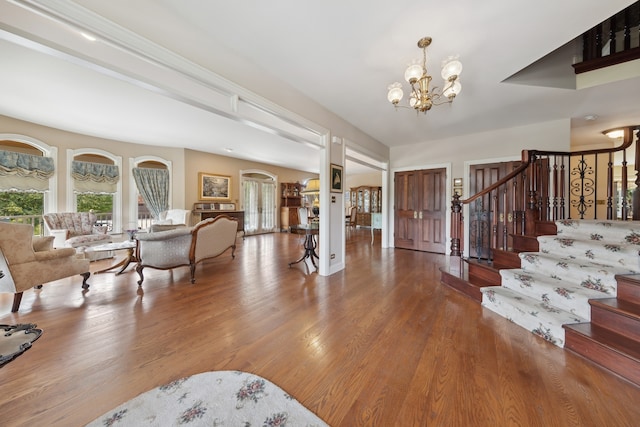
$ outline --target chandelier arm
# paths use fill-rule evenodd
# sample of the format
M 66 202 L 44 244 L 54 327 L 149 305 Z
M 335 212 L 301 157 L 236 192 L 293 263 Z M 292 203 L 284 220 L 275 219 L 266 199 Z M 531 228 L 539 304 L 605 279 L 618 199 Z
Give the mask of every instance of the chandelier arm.
M 437 106 L 445 104 L 449 104 L 453 102 L 454 97 L 448 98 L 447 96 L 446 100 L 440 100 L 438 101 L 434 100 L 433 103 L 434 106 Z M 443 97 L 439 97 L 438 99 L 442 98 Z

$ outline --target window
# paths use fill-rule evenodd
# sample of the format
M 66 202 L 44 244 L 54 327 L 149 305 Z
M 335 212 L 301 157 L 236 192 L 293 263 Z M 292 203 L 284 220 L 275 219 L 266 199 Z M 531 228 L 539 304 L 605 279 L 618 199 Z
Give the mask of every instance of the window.
M 98 224 L 108 226 L 109 231 L 119 232 L 122 228 L 121 199 L 121 158 L 105 151 L 96 149 L 67 150 L 67 157 L 69 174 L 68 183 L 68 210 L 77 212 L 92 211 L 98 216 Z
M 33 224 L 35 235 L 42 235 L 45 231 L 42 221 L 42 215 L 47 208 L 54 205 L 56 193 L 55 158 L 57 150 L 42 142 L 26 136 L 10 134 L 0 134 L 0 216 L 14 222 Z

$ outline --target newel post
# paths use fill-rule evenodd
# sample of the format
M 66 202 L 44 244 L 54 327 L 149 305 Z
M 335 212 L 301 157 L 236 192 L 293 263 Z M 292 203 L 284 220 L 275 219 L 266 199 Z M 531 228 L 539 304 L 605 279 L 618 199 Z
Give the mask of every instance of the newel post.
M 456 192 L 453 196 L 451 212 L 451 240 L 450 255 L 460 257 L 461 255 L 461 239 L 463 228 L 462 203 L 460 201 L 460 195 Z

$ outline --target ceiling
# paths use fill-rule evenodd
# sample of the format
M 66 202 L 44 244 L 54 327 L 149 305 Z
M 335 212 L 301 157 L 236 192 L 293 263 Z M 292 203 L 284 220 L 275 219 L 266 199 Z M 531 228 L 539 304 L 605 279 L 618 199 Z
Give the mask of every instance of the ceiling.
M 313 172 L 319 169 L 317 148 L 297 129 L 278 131 L 229 114 L 210 100 L 220 95 L 211 87 L 196 86 L 193 78 L 170 69 L 152 66 L 154 55 L 177 54 L 175 64 L 190 64 L 217 75 L 226 86 L 237 85 L 240 92 L 276 110 L 283 109 L 313 123 L 337 116 L 388 147 L 425 142 L 436 142 L 451 137 L 561 119 L 572 119 L 572 143 L 591 144 L 602 141 L 601 130 L 639 122 L 640 77 L 580 90 L 544 83 L 545 79 L 531 79 L 528 66 L 543 63 L 550 81 L 554 74 L 570 75 L 574 47 L 569 43 L 584 31 L 634 2 L 627 0 L 590 1 L 581 0 L 549 1 L 460 0 L 452 3 L 427 0 L 396 0 L 375 8 L 369 0 L 312 2 L 294 0 L 233 2 L 218 0 L 75 0 L 0 0 L 0 114 L 82 134 L 149 145 L 183 147 Z M 458 55 L 464 67 L 461 77 L 462 92 L 451 105 L 435 107 L 424 116 L 402 109 L 395 111 L 386 99 L 387 85 L 402 80 L 405 67 L 422 54 L 415 44 L 422 36 L 432 36 L 427 65 L 438 86 L 440 61 L 451 55 Z M 135 35 L 167 50 L 133 51 L 129 42 Z M 345 173 L 360 173 L 374 170 L 348 160 Z M 75 31 L 81 27 L 98 35 L 98 41 L 86 41 Z M 554 65 L 542 60 L 555 50 Z M 587 114 L 599 117 L 594 121 L 585 121 Z

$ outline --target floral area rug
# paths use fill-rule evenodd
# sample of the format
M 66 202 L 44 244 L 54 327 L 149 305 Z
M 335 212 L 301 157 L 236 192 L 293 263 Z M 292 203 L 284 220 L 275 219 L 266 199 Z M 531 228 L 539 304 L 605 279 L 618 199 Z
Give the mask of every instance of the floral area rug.
M 589 299 L 612 298 L 617 295 L 616 274 L 636 274 L 640 272 L 639 254 L 640 244 L 640 222 L 634 221 L 561 220 L 556 222 L 557 236 L 538 236 L 539 252 L 524 252 L 519 254 L 521 261 L 521 269 L 501 270 L 502 286 L 484 288 L 482 305 L 555 344 L 563 348 L 565 340 L 563 324 L 590 322 L 590 310 Z
M 108 412 L 92 422 L 87 426 L 180 426 L 184 425 L 197 426 L 236 426 L 247 427 L 296 426 L 313 427 L 328 426 L 326 423 L 277 386 L 265 379 L 252 374 L 236 371 L 214 371 L 195 375 L 177 380 L 144 393 Z

